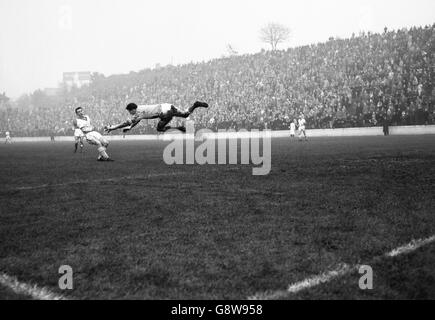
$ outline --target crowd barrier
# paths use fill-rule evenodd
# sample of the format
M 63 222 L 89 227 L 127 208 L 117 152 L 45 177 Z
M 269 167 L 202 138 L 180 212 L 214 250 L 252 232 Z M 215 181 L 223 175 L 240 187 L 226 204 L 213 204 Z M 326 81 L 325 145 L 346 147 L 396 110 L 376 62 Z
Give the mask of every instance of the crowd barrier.
M 337 137 L 360 136 L 379 136 L 383 135 L 383 127 L 359 127 L 357 128 L 316 129 L 307 129 L 307 137 Z M 164 134 L 124 135 L 106 135 L 107 139 L 111 141 L 128 140 L 128 141 L 141 140 L 146 140 L 155 141 L 159 140 L 168 141 L 180 138 L 185 138 L 185 135 L 181 133 L 168 133 Z M 232 138 L 247 138 L 264 134 L 260 131 L 242 131 L 210 132 L 197 131 L 197 137 L 215 138 L 216 139 L 223 138 L 227 139 Z M 393 126 L 389 127 L 390 135 L 412 135 L 435 134 L 435 125 L 427 125 L 425 126 Z M 45 142 L 50 141 L 50 137 L 12 137 L 13 142 Z M 276 138 L 289 137 L 289 130 L 276 130 L 270 132 L 271 138 Z M 56 136 L 54 141 L 74 141 L 74 136 Z

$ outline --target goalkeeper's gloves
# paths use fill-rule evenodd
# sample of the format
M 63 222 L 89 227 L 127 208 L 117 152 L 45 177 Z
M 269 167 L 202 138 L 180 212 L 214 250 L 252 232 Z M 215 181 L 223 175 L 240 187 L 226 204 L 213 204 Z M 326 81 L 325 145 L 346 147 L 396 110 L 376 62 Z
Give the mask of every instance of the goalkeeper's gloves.
M 114 130 L 113 127 L 114 126 L 105 126 L 104 129 L 105 132 L 108 133 L 109 133 Z

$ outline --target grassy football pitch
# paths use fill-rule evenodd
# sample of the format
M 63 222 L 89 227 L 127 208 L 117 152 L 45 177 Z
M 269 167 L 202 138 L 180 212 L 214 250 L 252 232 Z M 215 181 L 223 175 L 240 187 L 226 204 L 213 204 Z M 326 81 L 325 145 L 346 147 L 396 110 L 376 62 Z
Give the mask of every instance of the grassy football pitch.
M 435 243 L 394 258 L 382 258 L 384 254 L 413 240 L 435 235 L 435 136 L 412 136 L 315 138 L 305 143 L 287 139 L 272 140 L 272 169 L 268 176 L 253 176 L 251 165 L 166 165 L 162 160 L 163 148 L 170 142 L 120 141 L 112 142 L 108 150 L 115 163 L 96 162 L 97 153 L 94 147 L 86 145 L 84 154 L 73 154 L 73 143 L 18 143 L 0 146 L 0 273 L 15 277 L 21 282 L 42 287 L 71 299 L 245 299 L 258 293 L 286 289 L 289 285 L 334 269 L 342 263 L 371 265 L 374 273 L 373 290 L 360 290 L 358 286 L 360 275 L 357 271 L 297 293 L 285 295 L 282 299 L 405 299 L 435 299 Z M 69 265 L 73 268 L 74 289 L 62 291 L 58 287 L 60 265 Z M 0 299 L 28 298 L 0 285 Z

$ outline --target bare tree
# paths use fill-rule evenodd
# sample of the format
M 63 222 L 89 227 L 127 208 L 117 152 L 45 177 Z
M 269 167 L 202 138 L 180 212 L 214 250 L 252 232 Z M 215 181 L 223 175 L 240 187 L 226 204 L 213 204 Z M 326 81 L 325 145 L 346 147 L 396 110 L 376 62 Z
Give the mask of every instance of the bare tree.
M 285 26 L 278 23 L 269 23 L 260 30 L 260 40 L 270 45 L 273 51 L 277 50 L 277 48 L 278 44 L 282 43 L 288 40 L 290 36 L 290 29 Z

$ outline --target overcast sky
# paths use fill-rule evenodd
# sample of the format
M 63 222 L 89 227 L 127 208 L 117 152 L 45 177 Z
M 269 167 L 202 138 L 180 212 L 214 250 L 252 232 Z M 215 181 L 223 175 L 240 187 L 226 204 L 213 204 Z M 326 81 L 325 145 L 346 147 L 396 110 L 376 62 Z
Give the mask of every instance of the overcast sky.
M 159 64 L 164 65 L 206 60 L 222 56 L 227 52 L 226 48 L 229 43 L 240 53 L 254 53 L 267 47 L 258 40 L 258 30 L 267 22 L 277 22 L 287 25 L 292 31 L 292 39 L 280 48 L 324 41 L 331 36 L 347 37 L 362 30 L 382 31 L 385 26 L 392 29 L 417 25 L 433 24 L 435 20 L 435 0 L 212 0 L 0 0 L 0 92 L 6 91 L 7 96 L 15 97 L 38 88 L 56 87 L 64 71 L 98 71 L 106 75 L 136 71 Z

